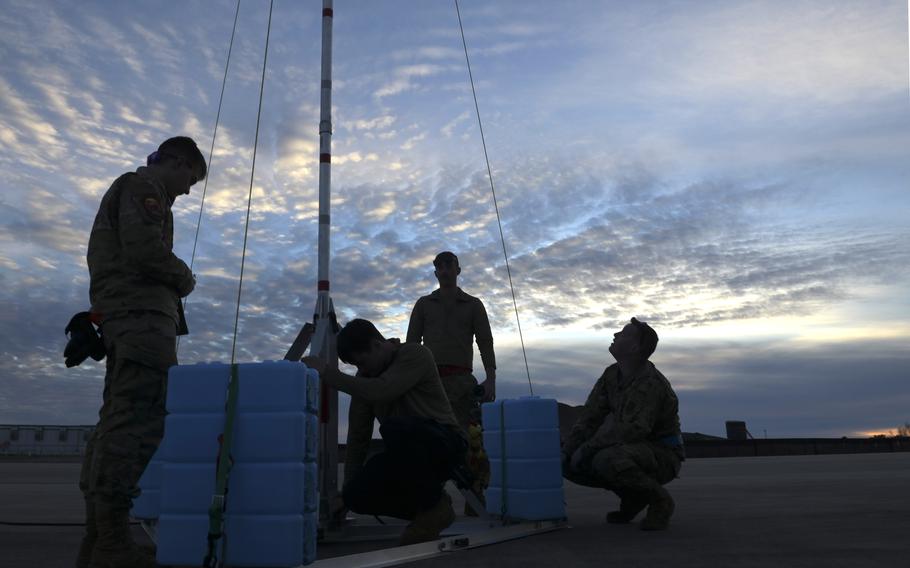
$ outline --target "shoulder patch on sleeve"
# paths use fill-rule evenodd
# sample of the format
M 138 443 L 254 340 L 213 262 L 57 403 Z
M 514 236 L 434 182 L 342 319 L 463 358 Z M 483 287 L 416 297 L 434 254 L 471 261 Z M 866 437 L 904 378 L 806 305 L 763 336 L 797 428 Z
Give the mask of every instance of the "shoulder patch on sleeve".
M 164 197 L 156 188 L 137 176 L 132 183 L 124 189 L 124 198 L 128 198 L 128 205 L 123 202 L 121 216 L 130 217 L 145 224 L 161 224 L 166 218 L 168 209 L 167 204 L 163 201 Z
M 162 209 L 160 201 L 154 197 L 148 196 L 143 198 L 143 206 L 147 213 L 152 216 L 157 217 L 162 216 Z

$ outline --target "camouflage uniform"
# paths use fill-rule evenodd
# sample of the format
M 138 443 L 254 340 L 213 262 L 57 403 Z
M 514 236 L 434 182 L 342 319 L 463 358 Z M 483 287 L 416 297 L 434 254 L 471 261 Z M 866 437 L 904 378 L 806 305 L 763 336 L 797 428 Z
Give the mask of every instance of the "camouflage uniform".
M 123 175 L 114 182 L 103 198 L 91 232 L 87 257 L 91 280 L 90 293 L 93 314 L 102 320 L 101 328 L 107 356 L 102 405 L 97 425 L 87 445 L 80 476 L 80 488 L 86 500 L 88 523 L 83 548 L 91 546 L 96 535 L 93 525 L 97 509 L 100 529 L 102 508 L 106 519 L 125 516 L 134 497 L 139 496 L 138 481 L 163 437 L 167 375 L 169 367 L 176 364 L 176 336 L 183 314 L 178 300 L 192 291 L 195 281 L 187 265 L 173 254 L 173 219 L 170 198 L 164 185 L 142 167 L 135 172 Z M 80 561 L 91 556 L 90 549 L 80 551 Z
M 102 314 L 104 321 L 125 316 L 129 311 L 144 310 L 162 313 L 177 321 L 179 317 L 178 299 L 189 294 L 194 286 L 193 276 L 187 265 L 173 254 L 173 218 L 171 210 L 171 200 L 163 184 L 149 174 L 147 168 L 141 167 L 134 173 L 127 173 L 116 180 L 103 198 L 93 226 L 88 247 L 87 260 L 91 278 L 90 289 L 92 312 Z
M 443 386 L 457 420 L 465 435 L 471 440 L 471 424 L 481 425 L 480 402 L 474 391 L 479 384 L 472 372 L 473 358 L 473 343 L 476 338 L 484 369 L 496 369 L 493 340 L 488 318 L 481 300 L 468 294 L 457 288 L 454 296 L 451 300 L 444 298 L 438 290 L 419 299 L 412 310 L 407 333 L 407 343 L 422 343 L 431 350 L 438 367 Z M 475 447 L 468 454 L 468 467 L 476 479 L 474 490 L 482 500 L 483 491 L 488 485 L 489 461 L 476 434 Z M 466 513 L 474 514 L 470 507 L 466 507 Z
M 176 324 L 170 317 L 154 312 L 133 311 L 125 317 L 105 321 L 102 328 L 107 355 L 102 407 L 99 413 L 99 421 L 87 445 L 80 477 L 80 488 L 87 499 L 102 500 L 129 508 L 132 499 L 138 496 L 138 480 L 160 443 L 164 428 L 167 369 L 177 363 L 175 350 Z
M 630 378 L 620 377 L 618 363 L 608 367 L 595 385 L 588 398 L 582 413 L 562 446 L 564 476 L 575 483 L 612 490 L 625 500 L 641 501 L 642 496 L 677 477 L 684 457 L 678 414 L 678 400 L 668 381 L 651 362 L 647 362 L 636 376 Z M 580 449 L 582 458 L 577 468 L 572 469 L 569 463 L 574 453 Z

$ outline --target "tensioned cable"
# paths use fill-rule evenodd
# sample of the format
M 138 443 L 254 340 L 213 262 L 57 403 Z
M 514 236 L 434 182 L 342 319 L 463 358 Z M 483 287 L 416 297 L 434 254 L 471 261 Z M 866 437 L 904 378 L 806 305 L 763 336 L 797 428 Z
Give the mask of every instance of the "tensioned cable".
M 225 90 L 229 67 L 239 14 L 240 0 L 237 0 L 234 19 L 225 68 L 217 112 L 205 179 L 195 233 L 190 265 L 190 271 L 192 271 L 194 264 L 204 207 L 208 182 L 211 176 L 211 166 L 217 133 Z M 188 297 L 183 298 L 183 307 L 185 312 L 188 301 Z M 179 353 L 180 339 L 181 335 L 177 337 L 176 349 Z
M 472 72 L 459 8 L 458 0 L 454 0 L 467 64 L 472 91 L 482 142 L 484 155 L 494 203 L 504 256 L 517 324 L 531 395 L 533 395 L 533 390 L 520 321 L 518 307 L 511 275 L 510 267 L 498 204 L 495 191 L 492 173 L 485 140 Z
M 0 521 L 0 526 L 38 527 L 71 527 L 86 526 L 86 522 L 62 522 L 64 521 L 30 522 Z M 130 521 L 129 525 L 140 525 L 140 521 Z
M 269 13 L 258 104 L 256 126 L 254 140 L 248 201 L 244 227 L 244 232 L 235 316 L 231 355 L 231 378 L 228 385 L 228 398 L 226 404 L 226 421 L 223 436 L 224 452 L 216 471 L 216 491 L 223 491 L 219 497 L 225 499 L 227 478 L 230 470 L 229 457 L 234 411 L 237 389 L 236 345 L 239 326 L 239 316 L 241 304 L 243 278 L 245 267 L 245 257 L 248 239 L 248 233 L 253 190 L 263 98 L 274 0 L 270 0 Z M 221 534 L 221 559 L 227 558 L 228 539 L 227 534 Z M 205 562 L 214 557 L 212 537 L 212 529 L 210 528 L 209 535 L 209 547 Z M 222 522 L 220 517 L 213 514 L 210 518 L 210 527 L 215 524 L 215 518 Z M 220 514 L 224 513 L 224 503 L 222 503 Z
M 245 254 L 247 246 L 249 221 L 250 215 L 258 142 L 265 80 L 272 14 L 274 0 L 270 0 L 270 6 L 264 57 L 260 87 L 256 126 L 251 169 L 251 178 L 248 197 L 248 204 L 245 223 L 241 262 L 241 267 L 238 288 L 237 303 L 235 317 L 231 357 L 231 365 L 235 363 L 236 342 L 238 333 L 239 317 L 243 277 L 245 265 Z

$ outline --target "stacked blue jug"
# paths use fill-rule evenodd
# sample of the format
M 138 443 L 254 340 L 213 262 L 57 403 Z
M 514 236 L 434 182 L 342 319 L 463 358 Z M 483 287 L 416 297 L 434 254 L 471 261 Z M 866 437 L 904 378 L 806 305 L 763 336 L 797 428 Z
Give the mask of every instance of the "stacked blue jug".
M 482 405 L 483 443 L 491 465 L 490 485 L 486 493 L 487 513 L 515 520 L 544 520 L 565 518 L 565 510 L 560 452 L 560 437 L 557 400 L 530 396 L 513 399 L 506 399 Z
M 317 463 L 319 379 L 317 373 L 301 363 L 286 361 L 239 364 L 239 386 L 231 456 L 233 463 L 228 486 L 225 521 L 226 557 L 218 559 L 231 566 L 291 567 L 315 561 L 318 518 L 318 476 Z M 231 365 L 208 363 L 170 368 L 164 441 L 140 481 L 142 495 L 135 501 L 132 516 L 142 519 L 157 519 L 157 562 L 167 565 L 200 565 L 207 552 L 208 511 L 215 489 L 216 463 L 225 422 L 225 405 Z

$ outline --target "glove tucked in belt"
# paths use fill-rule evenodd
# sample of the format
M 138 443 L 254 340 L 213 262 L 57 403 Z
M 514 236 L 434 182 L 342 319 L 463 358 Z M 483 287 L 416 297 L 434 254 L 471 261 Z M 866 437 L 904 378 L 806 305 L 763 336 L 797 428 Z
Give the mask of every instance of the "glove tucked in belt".
M 77 366 L 90 356 L 96 361 L 100 361 L 106 356 L 106 352 L 103 341 L 94 326 L 92 320 L 92 315 L 88 312 L 79 312 L 72 317 L 65 329 L 65 333 L 70 337 L 63 352 L 66 368 Z

